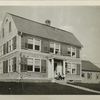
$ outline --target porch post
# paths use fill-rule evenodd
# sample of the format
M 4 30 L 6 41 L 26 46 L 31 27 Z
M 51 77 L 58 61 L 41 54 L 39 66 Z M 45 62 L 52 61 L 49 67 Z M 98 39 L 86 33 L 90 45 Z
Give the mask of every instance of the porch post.
M 52 63 L 52 68 L 51 72 L 52 78 L 52 82 L 54 82 L 54 60 L 53 57 L 51 61 Z
M 63 60 L 63 70 L 64 78 L 66 76 L 65 73 L 65 60 Z

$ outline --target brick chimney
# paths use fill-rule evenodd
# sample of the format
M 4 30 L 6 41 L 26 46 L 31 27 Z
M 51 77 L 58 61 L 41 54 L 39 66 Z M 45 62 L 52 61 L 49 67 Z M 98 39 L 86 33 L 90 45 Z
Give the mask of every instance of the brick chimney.
M 49 26 L 51 25 L 51 21 L 47 19 L 46 21 L 45 19 L 45 24 Z

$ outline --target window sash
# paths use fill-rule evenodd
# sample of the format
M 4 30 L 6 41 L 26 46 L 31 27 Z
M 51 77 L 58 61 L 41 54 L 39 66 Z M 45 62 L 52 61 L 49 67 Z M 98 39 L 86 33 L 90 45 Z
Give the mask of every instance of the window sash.
M 34 70 L 34 72 L 41 72 L 41 60 L 39 59 L 35 59 Z

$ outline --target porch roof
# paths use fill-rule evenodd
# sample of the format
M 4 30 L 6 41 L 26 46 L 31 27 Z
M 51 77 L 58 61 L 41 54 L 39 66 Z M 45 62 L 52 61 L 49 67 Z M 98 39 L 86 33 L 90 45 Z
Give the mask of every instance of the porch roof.
M 96 66 L 96 65 L 91 62 L 86 60 L 82 60 L 82 71 L 89 71 L 96 72 L 100 72 L 100 68 Z

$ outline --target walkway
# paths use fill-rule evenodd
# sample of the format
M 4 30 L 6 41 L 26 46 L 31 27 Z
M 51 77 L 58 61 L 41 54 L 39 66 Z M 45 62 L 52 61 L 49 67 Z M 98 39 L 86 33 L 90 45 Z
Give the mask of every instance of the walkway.
M 99 93 L 100 95 L 100 91 L 93 90 L 88 88 L 83 87 L 70 84 L 66 83 L 63 81 L 64 82 L 60 81 L 62 82 L 57 81 L 55 82 L 62 85 L 66 85 L 71 87 L 76 88 L 87 91 L 95 93 Z

